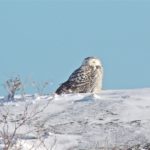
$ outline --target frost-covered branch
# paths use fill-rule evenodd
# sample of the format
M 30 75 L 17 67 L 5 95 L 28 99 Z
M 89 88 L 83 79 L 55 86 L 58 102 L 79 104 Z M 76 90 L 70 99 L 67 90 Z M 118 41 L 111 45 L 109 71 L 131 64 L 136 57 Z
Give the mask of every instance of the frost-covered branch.
M 25 135 L 35 133 L 35 132 L 39 134 L 35 137 L 40 141 L 39 144 L 43 146 L 45 150 L 49 149 L 44 144 L 44 139 L 41 138 L 40 134 L 42 135 L 41 131 L 42 132 L 46 130 L 44 124 L 42 124 L 42 130 L 38 127 L 40 126 L 34 126 L 34 128 L 30 128 L 30 124 L 36 124 L 33 122 L 36 122 L 37 118 L 43 113 L 50 103 L 53 98 L 52 98 L 46 102 L 42 107 L 36 108 L 35 109 L 31 107 L 30 108 L 30 104 L 26 104 L 24 107 L 24 108 L 23 112 L 18 114 L 12 113 L 10 109 L 1 109 L 0 112 L 0 138 L 3 144 L 3 149 L 5 150 L 9 150 L 13 149 L 20 136 L 25 136 Z M 19 131 L 24 129 L 26 127 L 28 128 L 25 130 L 23 135 L 19 135 Z M 14 149 L 18 150 L 17 148 Z
M 23 88 L 23 85 L 20 78 L 19 77 L 15 77 L 15 78 L 8 79 L 4 84 L 4 86 L 8 93 L 7 99 L 8 101 L 13 100 L 14 100 L 15 93 Z
M 51 83 L 49 81 L 41 82 L 37 82 L 33 81 L 31 84 L 36 90 L 39 95 L 43 95 L 44 93 L 44 92 L 49 85 Z

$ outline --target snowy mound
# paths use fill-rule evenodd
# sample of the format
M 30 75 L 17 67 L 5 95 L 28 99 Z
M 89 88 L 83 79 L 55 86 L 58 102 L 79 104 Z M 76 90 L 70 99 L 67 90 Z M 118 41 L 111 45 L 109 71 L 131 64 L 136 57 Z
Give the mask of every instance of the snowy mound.
M 32 95 L 16 96 L 15 101 L 9 103 L 1 97 L 0 104 L 0 145 L 1 149 L 5 148 L 5 149 L 42 150 L 107 150 L 111 149 L 120 150 L 118 149 L 126 150 L 130 150 L 134 149 L 139 150 L 150 149 L 150 89 L 140 89 L 136 90 L 120 90 L 104 91 L 99 94 L 80 94 L 56 96 L 44 96 Z

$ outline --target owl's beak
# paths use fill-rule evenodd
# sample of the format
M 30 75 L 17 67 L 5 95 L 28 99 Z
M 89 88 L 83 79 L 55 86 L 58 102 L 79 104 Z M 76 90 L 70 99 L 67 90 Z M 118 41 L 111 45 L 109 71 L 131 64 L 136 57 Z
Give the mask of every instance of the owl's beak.
M 97 65 L 99 66 L 96 66 L 96 69 L 101 69 L 101 66 Z

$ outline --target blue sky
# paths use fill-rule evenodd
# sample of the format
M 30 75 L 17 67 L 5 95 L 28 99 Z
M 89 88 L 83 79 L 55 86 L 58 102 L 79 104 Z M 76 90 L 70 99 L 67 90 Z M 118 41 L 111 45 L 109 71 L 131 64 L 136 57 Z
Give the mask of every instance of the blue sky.
M 36 1 L 12 0 L 0 0 L 0 51 L 1 55 L 0 62 L 0 66 L 1 70 L 0 75 L 0 82 L 1 84 L 7 79 L 12 76 L 19 75 L 25 80 L 29 78 L 39 82 L 50 81 L 54 84 L 48 90 L 53 91 L 58 85 L 66 80 L 72 72 L 75 69 L 79 67 L 83 59 L 88 56 L 96 56 L 102 60 L 104 67 L 104 89 L 122 89 L 137 88 L 150 87 L 150 24 L 150 0 L 140 0 L 142 1 L 134 0 L 105 0 L 72 1 L 74 0 L 66 1 L 52 1 L 40 0 Z

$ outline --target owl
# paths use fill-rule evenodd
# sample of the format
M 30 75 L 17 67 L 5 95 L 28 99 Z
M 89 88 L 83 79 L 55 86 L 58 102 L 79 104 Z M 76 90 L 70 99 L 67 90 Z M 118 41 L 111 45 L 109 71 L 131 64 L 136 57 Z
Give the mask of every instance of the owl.
M 103 71 L 103 67 L 100 60 L 98 58 L 94 57 L 89 57 L 85 58 L 81 66 L 72 73 L 67 81 L 61 84 L 59 88 L 57 89 L 55 93 L 59 95 L 60 94 L 80 93 L 99 93 L 101 91 L 102 87 Z

